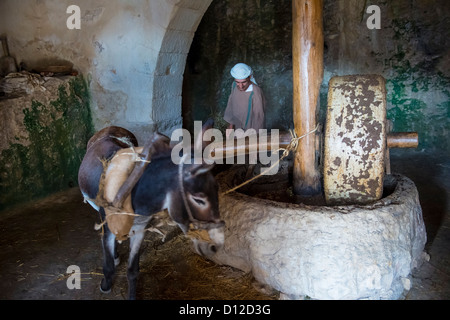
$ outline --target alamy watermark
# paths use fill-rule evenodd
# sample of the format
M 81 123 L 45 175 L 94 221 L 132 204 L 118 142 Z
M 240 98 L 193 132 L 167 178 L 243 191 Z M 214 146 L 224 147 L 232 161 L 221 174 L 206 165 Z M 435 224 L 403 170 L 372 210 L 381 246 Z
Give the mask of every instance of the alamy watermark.
M 368 18 L 366 22 L 366 24 L 367 28 L 371 30 L 374 29 L 381 29 L 381 10 L 379 6 L 375 5 L 371 5 L 366 9 L 366 13 L 371 14 Z
M 81 289 L 81 270 L 79 266 L 75 265 L 70 265 L 67 269 L 67 274 L 70 274 L 66 282 L 67 288 L 71 290 L 76 289 Z
M 79 6 L 75 5 L 70 5 L 69 7 L 68 5 L 66 12 L 68 14 L 72 14 L 67 18 L 66 22 L 66 25 L 69 30 L 76 29 L 81 29 L 81 10 Z
M 245 131 L 241 129 L 231 130 L 227 131 L 227 136 L 224 143 L 223 135 L 221 131 L 213 128 L 202 131 L 202 121 L 194 121 L 194 135 L 196 142 L 192 148 L 192 138 L 190 132 L 185 129 L 175 129 L 171 136 L 171 142 L 179 142 L 172 148 L 171 158 L 174 164 L 178 164 L 182 161 L 187 164 L 193 163 L 198 164 L 205 162 L 209 164 L 228 164 L 246 164 L 246 140 L 248 140 L 248 164 L 255 164 L 259 161 L 263 165 L 269 165 L 274 167 L 269 170 L 263 172 L 264 175 L 273 175 L 278 172 L 279 148 L 279 129 L 271 129 L 269 135 L 267 129 L 260 129 L 257 133 L 255 129 L 249 129 Z M 202 147 L 203 142 L 215 142 L 210 144 L 203 148 Z M 217 148 L 217 146 L 225 146 L 225 155 L 223 148 Z M 268 151 L 268 145 L 272 145 Z
M 66 8 L 66 13 L 71 15 L 66 19 L 66 25 L 69 30 L 77 29 L 81 29 L 81 8 L 77 5 L 71 5 Z M 366 9 L 366 13 L 371 14 L 366 21 L 366 25 L 368 29 L 381 29 L 381 11 L 379 6 L 375 5 L 371 5 Z

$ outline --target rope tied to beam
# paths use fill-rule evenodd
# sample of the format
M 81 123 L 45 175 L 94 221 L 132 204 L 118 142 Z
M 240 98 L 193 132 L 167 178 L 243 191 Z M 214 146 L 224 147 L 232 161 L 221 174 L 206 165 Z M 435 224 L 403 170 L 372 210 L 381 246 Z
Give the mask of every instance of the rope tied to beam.
M 289 145 L 285 148 L 280 148 L 275 152 L 283 151 L 282 156 L 273 164 L 268 168 L 259 174 L 252 178 L 227 191 L 221 194 L 225 195 L 231 193 L 255 180 L 268 172 L 278 165 L 280 161 L 287 157 L 292 150 L 297 150 L 299 141 L 304 138 L 316 132 L 320 128 L 318 123 L 317 126 L 311 131 L 299 137 L 298 138 L 294 130 L 290 129 L 289 131 L 291 135 L 291 139 Z

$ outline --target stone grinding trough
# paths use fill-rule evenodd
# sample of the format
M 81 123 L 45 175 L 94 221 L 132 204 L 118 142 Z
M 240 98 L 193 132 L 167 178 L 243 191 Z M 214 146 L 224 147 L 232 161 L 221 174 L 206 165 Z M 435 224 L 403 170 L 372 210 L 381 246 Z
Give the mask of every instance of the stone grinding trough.
M 410 287 L 410 272 L 423 261 L 426 235 L 418 193 L 414 183 L 405 176 L 390 173 L 389 147 L 417 147 L 418 138 L 416 133 L 390 133 L 386 119 L 386 99 L 385 80 L 379 75 L 352 75 L 332 78 L 329 83 L 327 117 L 324 129 L 308 135 L 316 128 L 319 88 L 323 78 L 322 0 L 293 0 L 293 99 L 295 133 L 298 137 L 308 134 L 300 140 L 291 161 L 283 160 L 276 176 L 263 176 L 255 181 L 275 191 L 289 182 L 290 171 L 293 193 L 301 199 L 323 198 L 325 202 L 319 205 L 306 201 L 287 202 L 254 196 L 248 191 L 259 186 L 254 182 L 239 190 L 229 193 L 223 193 L 243 181 L 238 178 L 245 175 L 242 166 L 235 166 L 217 176 L 222 193 L 219 206 L 226 225 L 224 246 L 208 258 L 218 263 L 232 266 L 253 274 L 256 280 L 280 292 L 280 299 L 299 299 L 307 297 L 314 299 L 399 299 Z M 291 136 L 280 132 L 280 147 L 287 147 Z

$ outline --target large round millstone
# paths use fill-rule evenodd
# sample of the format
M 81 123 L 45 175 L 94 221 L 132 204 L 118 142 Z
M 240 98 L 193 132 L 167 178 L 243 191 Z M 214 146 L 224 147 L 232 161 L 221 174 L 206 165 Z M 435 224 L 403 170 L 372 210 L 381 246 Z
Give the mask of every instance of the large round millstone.
M 350 76 L 333 77 L 329 82 L 327 118 L 324 139 L 324 191 L 327 204 L 366 204 L 381 199 L 383 192 L 383 181 L 385 166 L 386 134 L 386 98 L 385 79 L 378 75 L 348 75 Z
M 328 206 L 311 206 L 266 200 L 236 192 L 220 196 L 220 213 L 226 223 L 225 244 L 215 255 L 208 258 L 218 263 L 232 266 L 253 274 L 256 280 L 281 292 L 284 297 L 297 299 L 306 296 L 315 299 L 398 299 L 410 285 L 409 273 L 423 258 L 423 249 L 426 242 L 426 233 L 416 187 L 410 179 L 401 175 L 387 175 L 385 179 L 384 193 L 391 193 L 370 205 Z M 237 166 L 218 175 L 221 191 L 225 191 L 234 185 L 235 177 L 241 175 Z

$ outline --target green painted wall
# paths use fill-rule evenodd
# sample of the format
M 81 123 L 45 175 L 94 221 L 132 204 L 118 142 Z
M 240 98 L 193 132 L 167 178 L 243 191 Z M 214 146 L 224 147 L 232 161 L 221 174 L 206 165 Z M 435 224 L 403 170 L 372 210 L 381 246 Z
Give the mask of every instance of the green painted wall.
M 46 105 L 34 99 L 30 105 L 23 108 L 24 118 L 23 123 L 28 134 L 28 143 L 11 143 L 9 148 L 2 151 L 0 157 L 0 210 L 12 205 L 45 196 L 54 192 L 66 189 L 77 185 L 77 173 L 85 152 L 87 141 L 93 133 L 93 129 L 90 112 L 88 83 L 82 76 L 72 77 L 67 86 L 61 85 L 58 90 L 57 98 Z
M 448 138 L 450 134 L 450 75 L 447 68 L 447 74 L 435 67 L 443 57 L 442 54 L 449 55 L 443 52 L 439 44 L 435 44 L 433 48 L 426 48 L 431 52 L 420 59 L 414 58 L 421 51 L 416 51 L 411 43 L 420 40 L 414 36 L 420 34 L 419 28 L 420 22 L 408 18 L 396 19 L 392 21 L 392 27 L 395 32 L 394 40 L 399 43 L 397 53 L 385 59 L 386 65 L 390 66 L 390 75 L 387 82 L 389 107 L 388 112 L 388 118 L 394 120 L 394 131 L 417 131 L 419 135 L 419 150 L 429 149 L 444 152 L 450 155 L 450 142 Z M 449 45 L 449 40 L 445 39 L 441 46 Z M 446 30 L 441 31 L 448 34 Z

